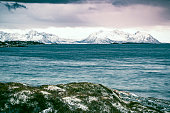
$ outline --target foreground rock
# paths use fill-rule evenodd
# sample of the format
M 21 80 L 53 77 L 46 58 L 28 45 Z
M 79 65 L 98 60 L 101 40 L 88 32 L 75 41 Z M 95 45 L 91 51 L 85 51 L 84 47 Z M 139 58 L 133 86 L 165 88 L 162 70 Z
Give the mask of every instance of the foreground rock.
M 170 111 L 169 107 L 170 103 L 169 101 L 162 100 L 151 98 L 149 99 L 138 97 L 134 95 L 128 93 L 110 89 L 100 84 L 84 83 L 74 83 L 54 85 L 45 85 L 37 87 L 33 87 L 18 83 L 0 83 L 0 112 L 9 113 L 25 113 L 23 112 L 32 113 L 52 113 L 65 113 L 63 112 L 70 113 L 78 112 L 95 113 L 116 113 L 139 112 L 166 112 Z

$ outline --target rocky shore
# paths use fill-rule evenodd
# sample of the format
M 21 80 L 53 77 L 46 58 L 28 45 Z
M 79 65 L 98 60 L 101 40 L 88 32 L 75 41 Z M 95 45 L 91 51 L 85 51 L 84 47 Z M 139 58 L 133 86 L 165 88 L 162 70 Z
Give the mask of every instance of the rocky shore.
M 71 83 L 67 84 L 49 85 L 44 85 L 35 87 L 24 84 L 18 83 L 0 83 L 0 112 L 3 113 L 59 113 L 129 113 L 134 112 L 132 113 L 137 113 L 141 112 L 146 113 L 150 112 L 155 113 L 159 113 L 170 112 L 170 101 L 152 98 L 139 97 L 133 94 L 127 92 L 110 89 L 100 84 L 96 84 L 83 82 L 81 83 Z

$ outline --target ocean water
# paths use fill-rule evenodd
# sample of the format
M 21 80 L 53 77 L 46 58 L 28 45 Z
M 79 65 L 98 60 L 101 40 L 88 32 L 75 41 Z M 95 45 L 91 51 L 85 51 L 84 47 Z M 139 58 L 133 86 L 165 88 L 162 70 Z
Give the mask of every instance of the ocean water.
M 0 82 L 17 82 L 26 83 L 31 85 L 56 84 L 75 82 L 86 82 L 99 83 L 104 85 L 110 88 L 126 91 L 145 97 L 153 97 L 170 100 L 170 44 L 121 44 L 105 45 L 101 44 L 91 45 L 81 44 L 83 45 L 75 44 L 66 45 L 38 45 L 34 46 L 22 47 L 0 48 Z

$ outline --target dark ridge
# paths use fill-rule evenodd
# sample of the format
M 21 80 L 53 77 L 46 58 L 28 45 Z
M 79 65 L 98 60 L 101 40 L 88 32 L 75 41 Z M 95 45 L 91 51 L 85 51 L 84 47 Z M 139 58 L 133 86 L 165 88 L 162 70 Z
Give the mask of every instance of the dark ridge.
M 1 42 L 0 40 L 0 47 L 27 47 L 29 45 L 39 45 L 44 43 L 42 43 L 31 41 L 9 41 Z

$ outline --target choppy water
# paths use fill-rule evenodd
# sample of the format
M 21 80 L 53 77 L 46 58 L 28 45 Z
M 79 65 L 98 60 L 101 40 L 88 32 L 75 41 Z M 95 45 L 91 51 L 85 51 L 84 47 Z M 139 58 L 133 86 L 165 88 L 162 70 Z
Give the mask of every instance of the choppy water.
M 76 82 L 87 82 L 100 83 L 107 86 L 111 88 L 128 91 L 139 95 L 140 96 L 161 98 L 170 100 L 170 44 L 129 44 L 125 45 L 121 44 L 116 45 L 43 45 L 24 47 L 19 48 L 15 47 L 11 48 L 0 48 L 0 82 L 16 82 L 27 83 L 32 85 L 53 84 L 65 83 Z

